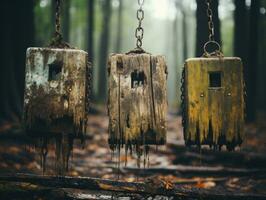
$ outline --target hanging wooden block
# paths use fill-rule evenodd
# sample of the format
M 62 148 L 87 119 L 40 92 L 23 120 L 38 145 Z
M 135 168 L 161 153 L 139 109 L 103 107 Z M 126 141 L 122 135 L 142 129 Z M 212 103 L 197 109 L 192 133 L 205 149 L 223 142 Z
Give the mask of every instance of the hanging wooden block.
M 109 57 L 108 66 L 109 87 L 108 92 L 109 99 L 108 102 L 109 126 L 109 143 L 112 150 L 125 146 L 126 149 L 130 149 L 143 145 L 163 145 L 166 141 L 166 125 L 167 103 L 166 89 L 167 85 L 167 69 L 164 57 L 162 56 L 153 56 L 147 53 L 142 53 L 132 52 L 128 54 L 114 54 Z
M 241 144 L 243 140 L 244 110 L 244 92 L 243 69 L 241 59 L 233 57 L 210 57 L 208 58 L 196 58 L 188 59 L 185 63 L 183 74 L 183 79 L 182 96 L 184 113 L 183 114 L 184 136 L 187 145 L 209 145 L 215 147 L 220 147 L 225 144 L 229 150 L 233 150 L 236 146 Z
M 25 82 L 24 105 L 23 116 L 25 131 L 31 138 L 35 148 L 40 153 L 41 159 L 41 164 L 44 173 L 46 159 L 50 146 L 55 153 L 55 168 L 58 174 L 63 175 L 68 169 L 68 161 L 73 147 L 74 139 L 80 139 L 84 143 L 84 137 L 86 133 L 89 104 L 89 100 L 91 85 L 91 66 L 88 60 L 88 54 L 84 51 L 76 49 L 64 41 L 61 32 L 60 20 L 61 0 L 55 0 L 55 30 L 54 35 L 49 43 L 49 47 L 45 48 L 28 48 L 26 56 L 26 69 Z
M 73 49 L 40 48 L 30 48 L 27 50 L 26 67 L 25 89 L 24 108 L 24 117 L 25 127 L 27 131 L 33 134 L 45 134 L 43 135 L 62 133 L 67 134 L 71 134 L 75 136 L 86 133 L 89 96 L 89 82 L 91 67 L 88 63 L 87 54 L 85 51 Z
M 73 146 L 73 142 L 76 137 L 82 139 L 86 133 L 90 91 L 91 66 L 88 61 L 88 56 L 86 52 L 81 50 L 73 49 L 69 48 L 28 48 L 26 58 L 25 94 L 24 97 L 24 111 L 23 116 L 25 129 L 28 134 L 38 140 L 34 142 L 41 156 L 41 166 L 45 172 L 45 164 L 48 151 L 48 145 L 53 140 L 55 145 L 56 163 L 55 168 L 58 174 L 63 175 L 68 169 L 68 162 Z

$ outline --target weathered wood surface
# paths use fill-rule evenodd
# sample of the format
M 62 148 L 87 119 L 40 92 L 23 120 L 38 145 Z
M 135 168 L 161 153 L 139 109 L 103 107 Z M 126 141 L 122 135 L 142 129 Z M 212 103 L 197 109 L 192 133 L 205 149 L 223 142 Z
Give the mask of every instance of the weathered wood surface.
M 129 145 L 135 145 L 152 144 L 157 145 L 164 144 L 166 140 L 166 125 L 167 103 L 166 88 L 167 70 L 164 57 L 160 56 L 155 56 L 145 53 L 137 54 L 132 53 L 128 54 L 114 54 L 109 57 L 109 64 L 108 68 L 109 80 L 109 87 L 108 91 L 109 95 L 108 107 L 109 119 L 109 142 L 112 148 L 114 149 L 125 144 L 127 148 L 133 148 Z
M 86 133 L 87 123 L 88 97 L 89 74 L 91 66 L 88 64 L 87 53 L 81 50 L 71 49 L 36 48 L 30 48 L 27 50 L 26 67 L 25 89 L 24 106 L 24 121 L 26 129 L 32 132 L 59 133 L 74 133 L 78 134 L 82 133 Z
M 141 194 L 133 194 L 111 191 L 104 191 L 84 190 L 65 188 L 59 188 L 45 187 L 33 184 L 26 183 L 12 182 L 0 182 L 0 199 L 19 200 L 38 200 L 42 199 L 43 200 L 55 200 L 53 199 L 60 200 L 99 200 L 106 199 L 104 200 L 125 199 L 139 199 L 144 198 Z
M 209 144 L 215 147 L 218 146 L 226 145 L 229 150 L 232 150 L 236 146 L 241 144 L 244 138 L 243 132 L 244 118 L 244 94 L 243 73 L 243 69 L 241 61 L 239 58 L 226 58 L 198 58 L 188 59 L 185 64 L 184 90 L 185 92 L 185 123 L 184 132 L 186 143 L 189 145 Z M 213 86 L 212 85 L 211 75 L 214 73 L 218 74 L 218 78 Z
M 56 151 L 56 167 L 59 174 L 63 174 L 67 170 L 69 157 L 73 147 L 73 140 L 86 134 L 88 115 L 89 97 L 90 87 L 91 67 L 88 61 L 88 56 L 86 52 L 81 50 L 71 49 L 41 48 L 28 48 L 27 52 L 24 105 L 23 119 L 26 133 L 30 136 L 40 138 L 35 143 L 42 158 L 41 165 L 45 171 L 46 156 L 48 152 L 48 143 L 51 142 L 51 135 L 54 136 L 52 141 L 55 143 Z
M 0 196 L 9 197 L 10 200 L 16 193 L 19 198 L 14 199 L 25 199 L 21 194 L 27 195 L 31 197 L 37 196 L 45 198 L 50 195 L 50 197 L 58 197 L 55 199 L 93 199 L 91 195 L 97 192 L 99 195 L 108 193 L 115 198 L 120 196 L 125 197 L 133 197 L 129 199 L 136 199 L 136 197 L 142 198 L 144 199 L 149 197 L 156 199 L 156 196 L 162 195 L 160 196 L 182 199 L 237 199 L 250 200 L 257 199 L 255 200 L 266 199 L 265 195 L 237 192 L 231 192 L 223 190 L 207 190 L 203 189 L 182 187 L 181 185 L 175 186 L 175 185 L 171 188 L 166 188 L 165 185 L 159 182 L 153 183 L 155 182 L 150 181 L 143 183 L 133 183 L 127 182 L 106 180 L 102 179 L 90 178 L 57 177 L 51 176 L 40 176 L 25 174 L 18 174 L 14 176 L 0 176 Z M 68 189 L 82 189 L 83 191 L 71 190 Z M 10 192 L 12 189 L 13 193 Z

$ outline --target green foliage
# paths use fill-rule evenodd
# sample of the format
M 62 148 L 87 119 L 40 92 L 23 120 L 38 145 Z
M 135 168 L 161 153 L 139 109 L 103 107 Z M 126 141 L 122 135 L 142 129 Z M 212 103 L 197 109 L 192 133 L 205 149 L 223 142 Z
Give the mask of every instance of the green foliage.
M 35 6 L 34 12 L 35 16 L 35 35 L 36 40 L 35 42 L 36 46 L 47 46 L 51 39 L 52 34 L 54 27 L 54 22 L 52 22 L 52 12 L 51 0 L 37 0 Z
M 70 3 L 70 44 L 77 47 L 82 49 L 86 49 L 87 47 L 86 43 L 87 37 L 86 30 L 87 32 L 87 0 L 82 0 L 74 1 L 72 0 Z
M 234 28 L 234 24 L 232 19 L 231 18 L 229 19 L 224 19 L 222 22 L 221 35 L 222 33 L 222 46 L 223 52 L 225 56 L 232 56 L 233 54 L 233 45 Z

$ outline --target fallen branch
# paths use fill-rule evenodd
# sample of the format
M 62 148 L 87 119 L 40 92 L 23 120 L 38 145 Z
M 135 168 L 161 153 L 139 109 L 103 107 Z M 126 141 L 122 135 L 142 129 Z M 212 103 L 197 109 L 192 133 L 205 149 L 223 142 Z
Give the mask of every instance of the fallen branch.
M 143 197 L 144 196 L 155 196 L 157 195 L 178 197 L 180 199 L 206 199 L 226 200 L 224 199 L 237 200 L 239 199 L 244 200 L 266 200 L 266 195 L 252 194 L 248 193 L 234 192 L 230 192 L 222 190 L 207 190 L 195 188 L 189 188 L 183 187 L 179 185 L 175 186 L 171 189 L 166 189 L 163 185 L 159 183 L 150 182 L 126 182 L 110 180 L 94 178 L 84 177 L 84 178 L 52 176 L 44 176 L 25 174 L 19 174 L 15 175 L 4 175 L 0 176 L 0 180 L 1 184 L 13 182 L 24 184 L 26 183 L 35 185 L 43 187 L 47 187 L 55 189 L 66 188 L 86 190 L 85 193 L 88 192 L 87 190 L 98 191 L 99 194 L 104 191 L 108 191 L 116 193 L 127 193 L 130 197 L 130 194 L 139 194 Z M 80 198 L 75 197 L 76 200 Z

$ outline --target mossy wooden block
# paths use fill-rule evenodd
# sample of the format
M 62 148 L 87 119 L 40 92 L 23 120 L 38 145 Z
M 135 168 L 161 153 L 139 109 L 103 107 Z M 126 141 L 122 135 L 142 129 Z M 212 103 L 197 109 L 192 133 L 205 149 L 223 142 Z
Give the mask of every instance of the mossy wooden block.
M 34 133 L 40 132 L 47 133 L 73 133 L 78 134 L 86 132 L 87 122 L 87 113 L 89 104 L 89 78 L 91 70 L 91 66 L 88 62 L 88 56 L 86 52 L 81 50 L 71 49 L 38 48 L 37 48 L 28 48 L 26 56 L 26 69 L 25 86 L 24 109 L 24 121 L 26 129 Z
M 242 143 L 244 135 L 243 136 L 244 114 L 244 91 L 243 68 L 241 60 L 239 58 L 231 57 L 227 57 L 223 58 L 195 58 L 189 59 L 185 62 L 184 75 L 184 89 L 185 113 L 184 117 L 185 122 L 184 133 L 186 144 L 191 145 L 201 145 L 205 144 L 217 146 L 227 145 L 230 149 Z

